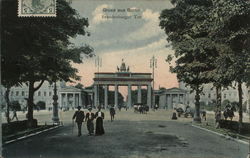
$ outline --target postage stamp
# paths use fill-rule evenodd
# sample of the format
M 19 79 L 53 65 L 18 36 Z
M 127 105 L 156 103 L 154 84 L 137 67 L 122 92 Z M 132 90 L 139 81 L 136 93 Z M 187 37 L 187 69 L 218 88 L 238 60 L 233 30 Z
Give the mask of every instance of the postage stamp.
M 56 0 L 18 0 L 18 16 L 21 17 L 56 17 Z

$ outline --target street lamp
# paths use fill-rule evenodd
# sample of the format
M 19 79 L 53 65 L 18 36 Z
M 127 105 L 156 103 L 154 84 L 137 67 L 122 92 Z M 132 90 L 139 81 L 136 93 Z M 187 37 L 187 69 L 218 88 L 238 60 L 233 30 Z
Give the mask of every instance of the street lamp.
M 153 94 L 152 92 L 153 100 L 152 98 L 153 102 L 151 105 L 151 108 L 154 108 L 155 106 L 155 102 L 154 87 L 154 72 L 156 67 L 157 69 L 157 60 L 154 55 L 153 56 L 150 60 L 150 68 L 152 68 L 152 72 L 153 82 L 153 87 L 152 85 L 153 89 Z
M 54 87 L 53 102 L 53 117 L 52 118 L 53 124 L 59 124 L 58 109 L 58 104 L 57 99 L 58 101 L 57 89 L 56 82 L 54 82 Z
M 97 95 L 96 93 L 97 97 L 97 102 L 98 106 L 96 105 L 94 105 L 98 107 L 100 103 L 99 100 L 100 102 L 99 97 L 99 71 L 101 66 L 102 68 L 102 57 L 101 59 L 98 55 L 97 58 L 95 60 L 95 67 L 97 67 L 97 73 L 98 71 L 97 79 L 98 77 L 97 86 Z

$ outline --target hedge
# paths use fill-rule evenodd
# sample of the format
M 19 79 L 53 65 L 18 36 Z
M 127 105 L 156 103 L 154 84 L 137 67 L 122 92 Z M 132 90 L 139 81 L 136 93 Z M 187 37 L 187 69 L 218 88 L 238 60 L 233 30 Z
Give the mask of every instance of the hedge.
M 18 121 L 7 123 L 2 124 L 2 128 L 3 136 L 13 134 L 19 131 L 22 131 L 27 129 L 31 126 L 28 125 L 28 120 L 24 120 L 22 121 Z M 32 124 L 32 128 L 36 128 L 37 126 L 37 120 L 35 119 L 33 119 Z
M 239 122 L 235 121 L 225 120 L 220 120 L 220 127 L 223 128 L 231 130 L 237 132 L 239 131 Z M 243 122 L 242 125 L 241 133 L 244 134 L 249 134 L 250 132 L 250 123 Z

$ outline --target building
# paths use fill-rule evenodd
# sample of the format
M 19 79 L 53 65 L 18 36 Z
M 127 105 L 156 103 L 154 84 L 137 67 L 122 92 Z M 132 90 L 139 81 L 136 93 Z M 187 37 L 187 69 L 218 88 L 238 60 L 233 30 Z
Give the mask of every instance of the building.
M 83 90 L 70 86 L 66 86 L 66 82 L 57 82 L 57 86 L 58 104 L 59 108 L 65 108 L 69 109 L 70 108 L 74 108 L 78 106 L 85 106 L 90 103 L 92 98 L 87 96 L 91 95 L 91 90 Z M 44 102 L 45 104 L 46 109 L 51 110 L 53 106 L 54 84 L 49 84 L 49 82 L 45 81 L 41 87 L 34 93 L 34 104 L 36 104 L 40 101 Z M 21 85 L 23 86 L 13 87 L 11 88 L 9 96 L 10 102 L 14 101 L 18 101 L 20 104 L 22 109 L 26 109 L 27 105 L 28 91 L 28 86 L 25 84 Z M 1 87 L 1 104 L 6 106 L 6 102 L 4 96 L 6 90 L 7 89 L 2 86 Z M 88 103 L 85 98 L 89 98 Z M 38 84 L 37 82 L 36 85 Z
M 155 90 L 154 93 L 156 98 L 156 104 L 159 104 L 159 108 L 169 109 L 173 109 L 175 104 L 183 104 L 187 105 L 187 96 L 188 94 L 186 90 L 175 87 L 167 89 L 165 89 Z
M 130 107 L 132 106 L 132 102 L 131 93 L 132 86 L 136 86 L 138 91 L 138 100 L 137 98 L 138 103 L 141 103 L 142 101 L 141 88 L 143 87 L 147 87 L 147 104 L 150 108 L 152 104 L 152 88 L 151 83 L 153 80 L 151 76 L 153 74 L 149 73 L 138 73 L 130 72 L 129 67 L 128 65 L 128 68 L 123 60 L 122 61 L 121 66 L 117 68 L 117 72 L 96 72 L 93 81 L 94 79 L 94 103 L 95 107 L 100 105 L 99 101 L 98 90 L 99 85 L 104 87 L 104 107 L 107 107 L 109 103 L 108 102 L 108 97 L 109 87 L 113 86 L 115 90 L 114 103 L 115 106 L 119 106 L 118 99 L 119 86 L 126 86 L 128 89 L 127 102 L 127 106 Z
M 209 104 L 216 100 L 216 88 L 211 84 L 204 84 L 203 87 L 203 94 L 201 94 L 200 98 L 200 102 L 202 102 L 206 105 L 211 105 Z M 238 102 L 239 100 L 238 92 L 237 88 L 237 84 L 234 84 L 234 87 L 222 88 L 222 102 L 226 100 L 230 101 L 231 102 Z M 182 82 L 179 83 L 179 88 L 186 90 L 188 94 L 187 97 L 187 103 L 191 105 L 189 106 L 194 106 L 195 102 L 195 93 L 191 93 L 191 91 L 190 87 L 187 86 Z M 245 84 L 242 85 L 243 95 L 243 104 L 247 104 L 248 96 L 248 92 L 247 88 Z

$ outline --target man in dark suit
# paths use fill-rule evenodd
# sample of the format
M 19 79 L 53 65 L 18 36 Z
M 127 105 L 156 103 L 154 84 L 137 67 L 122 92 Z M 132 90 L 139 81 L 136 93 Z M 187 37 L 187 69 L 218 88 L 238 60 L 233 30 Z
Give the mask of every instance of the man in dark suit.
M 115 113 L 115 110 L 113 106 L 110 108 L 110 109 L 111 123 L 114 119 Z
M 72 119 L 74 120 L 75 119 L 76 124 L 77 122 L 78 130 L 78 136 L 79 136 L 83 135 L 81 133 L 82 122 L 83 123 L 85 116 L 84 111 L 81 111 L 81 107 L 80 106 L 76 107 L 78 108 L 78 111 L 75 112 Z
M 95 118 L 95 117 L 94 113 L 91 112 L 92 108 L 90 106 L 88 109 L 89 111 L 86 115 L 85 121 L 87 122 L 87 128 L 89 132 L 89 134 L 90 136 L 94 134 L 94 125 L 93 121 Z

